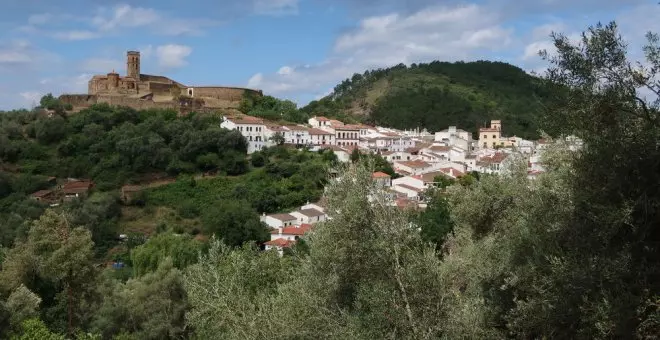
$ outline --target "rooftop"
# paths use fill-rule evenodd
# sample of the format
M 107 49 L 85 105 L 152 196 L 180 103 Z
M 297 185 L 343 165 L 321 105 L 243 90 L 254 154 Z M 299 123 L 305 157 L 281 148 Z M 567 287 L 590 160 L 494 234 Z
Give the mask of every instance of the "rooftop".
M 312 226 L 309 224 L 303 224 L 299 226 L 292 226 L 281 228 L 276 228 L 272 229 L 270 233 L 273 234 L 280 234 L 280 230 L 281 230 L 281 234 L 292 235 L 300 236 L 303 235 L 310 230 Z
M 325 215 L 325 213 L 316 209 L 310 208 L 306 209 L 302 209 L 298 211 L 297 212 L 302 214 L 308 217 L 314 217 L 321 216 Z
M 297 219 L 293 216 L 289 214 L 284 213 L 282 214 L 276 214 L 266 215 L 269 217 L 276 219 L 280 221 L 288 221 L 295 220 Z
M 335 135 L 331 133 L 317 128 L 310 128 L 309 130 L 309 134 L 312 135 Z
M 372 174 L 372 178 L 390 178 L 391 176 L 383 172 L 377 171 L 379 172 L 375 172 Z
M 292 241 L 280 238 L 281 239 L 277 239 L 265 242 L 264 245 L 286 248 L 290 247 L 296 243 L 295 241 Z
M 412 168 L 423 168 L 428 167 L 431 165 L 428 163 L 423 161 L 417 160 L 413 160 L 409 161 L 400 161 L 396 163 Z

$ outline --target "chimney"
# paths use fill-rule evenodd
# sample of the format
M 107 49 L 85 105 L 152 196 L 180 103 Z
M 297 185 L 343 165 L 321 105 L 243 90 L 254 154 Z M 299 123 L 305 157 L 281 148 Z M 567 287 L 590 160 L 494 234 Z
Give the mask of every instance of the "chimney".
M 282 235 L 282 230 L 284 229 L 280 226 L 279 228 L 278 226 L 278 234 L 281 235 Z

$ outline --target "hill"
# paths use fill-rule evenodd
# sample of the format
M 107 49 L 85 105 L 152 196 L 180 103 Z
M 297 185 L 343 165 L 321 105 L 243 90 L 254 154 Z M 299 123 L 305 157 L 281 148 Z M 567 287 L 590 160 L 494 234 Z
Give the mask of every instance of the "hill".
M 352 116 L 364 122 L 399 128 L 426 128 L 434 132 L 453 125 L 475 132 L 490 119 L 503 119 L 505 134 L 530 138 L 537 137 L 537 120 L 547 93 L 539 79 L 508 63 L 484 61 L 451 63 L 435 61 L 427 64 L 398 65 L 390 68 L 366 71 L 362 74 L 356 74 L 337 85 L 332 93 L 320 100 L 311 102 L 301 110 L 310 115 L 323 115 L 341 118 Z

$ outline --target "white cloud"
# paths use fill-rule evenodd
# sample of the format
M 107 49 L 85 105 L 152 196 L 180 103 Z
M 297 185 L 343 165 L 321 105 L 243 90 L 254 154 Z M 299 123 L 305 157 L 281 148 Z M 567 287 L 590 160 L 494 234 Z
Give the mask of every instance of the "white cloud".
M 277 73 L 280 75 L 287 75 L 292 73 L 293 71 L 293 69 L 291 67 L 287 66 L 282 66 L 278 71 Z
M 188 46 L 185 45 L 169 44 L 167 45 L 158 46 L 155 51 L 156 52 L 156 56 L 159 66 L 166 68 L 175 68 L 185 66 L 187 63 L 185 59 L 192 53 L 192 49 Z
M 54 38 L 62 40 L 74 41 L 85 40 L 89 40 L 101 37 L 101 34 L 97 32 L 85 30 L 73 30 L 69 31 L 55 32 L 53 35 Z
M 255 13 L 263 15 L 289 15 L 298 14 L 298 4 L 299 0 L 254 0 L 253 7 Z
M 478 5 L 449 7 L 439 6 L 424 9 L 406 16 L 395 13 L 381 16 L 374 16 L 363 19 L 355 29 L 345 33 L 336 40 L 332 55 L 322 62 L 311 66 L 283 66 L 275 73 L 265 75 L 261 73 L 256 74 L 247 82 L 250 87 L 259 87 L 269 94 L 282 95 L 302 92 L 319 94 L 342 79 L 349 77 L 356 72 L 361 73 L 367 69 L 391 66 L 401 63 L 407 64 L 435 60 L 448 60 L 481 59 L 486 57 L 479 55 L 485 51 L 504 51 L 512 41 L 512 30 L 500 25 L 498 14 Z
M 53 15 L 49 13 L 43 13 L 41 14 L 36 14 L 29 16 L 28 21 L 29 25 L 42 25 L 47 23 L 51 20 L 53 19 Z
M 124 66 L 122 61 L 114 59 L 95 58 L 91 58 L 86 60 L 82 62 L 79 68 L 82 71 L 91 73 L 96 74 L 104 74 L 109 72 L 113 70 L 118 71 Z
M 35 51 L 31 44 L 24 40 L 15 40 L 7 43 L 0 43 L 0 67 L 6 65 L 27 64 L 31 63 L 35 60 L 34 55 Z
M 34 91 L 28 91 L 19 93 L 19 97 L 23 98 L 24 104 L 30 106 L 34 104 L 34 105 L 38 105 L 40 100 L 43 95 L 42 93 Z
M 248 80 L 247 87 L 250 88 L 258 88 L 262 86 L 263 79 L 263 75 L 260 73 L 258 73 L 254 75 Z
M 122 4 L 111 9 L 105 8 L 100 8 L 97 15 L 92 19 L 92 23 L 101 31 L 107 31 L 123 27 L 136 28 L 134 27 L 147 26 L 157 22 L 163 18 L 153 9 L 148 8 L 134 7 L 127 4 Z
M 122 30 L 133 29 L 142 29 L 154 34 L 171 36 L 203 34 L 205 28 L 219 24 L 219 21 L 200 18 L 181 18 L 172 16 L 153 8 L 135 7 L 128 4 L 123 4 L 112 7 L 100 7 L 90 14 L 77 16 L 66 13 L 47 13 L 31 15 L 28 19 L 28 25 L 19 26 L 16 31 L 29 34 L 38 34 L 52 37 L 56 39 L 73 41 L 94 39 L 109 35 L 119 34 Z
M 535 41 L 527 45 L 524 50 L 523 54 L 522 59 L 526 61 L 530 60 L 534 58 L 539 58 L 539 51 L 545 50 L 549 53 L 555 50 L 554 44 L 549 40 L 544 40 L 540 41 Z

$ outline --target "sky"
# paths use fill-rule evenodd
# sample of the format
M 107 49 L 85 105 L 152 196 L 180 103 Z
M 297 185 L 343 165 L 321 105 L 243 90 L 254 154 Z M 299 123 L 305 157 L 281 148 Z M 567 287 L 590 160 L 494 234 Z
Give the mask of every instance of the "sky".
M 239 86 L 260 89 L 266 94 L 295 101 L 300 105 L 327 95 L 337 83 L 355 73 L 375 68 L 437 60 L 446 61 L 496 60 L 508 62 L 531 72 L 543 72 L 547 64 L 537 55 L 541 48 L 553 52 L 549 34 L 557 31 L 575 39 L 590 25 L 616 20 L 624 37 L 630 44 L 631 56 L 639 58 L 647 31 L 660 32 L 660 5 L 657 1 L 635 0 L 485 0 L 478 1 L 438 0 L 193 0 L 182 1 L 125 0 L 0 0 L 0 110 L 33 107 L 45 93 L 87 93 L 87 81 L 95 74 L 105 74 L 114 70 L 125 76 L 126 71 L 125 55 L 127 50 L 139 50 L 142 56 L 141 73 L 164 75 L 187 85 Z

